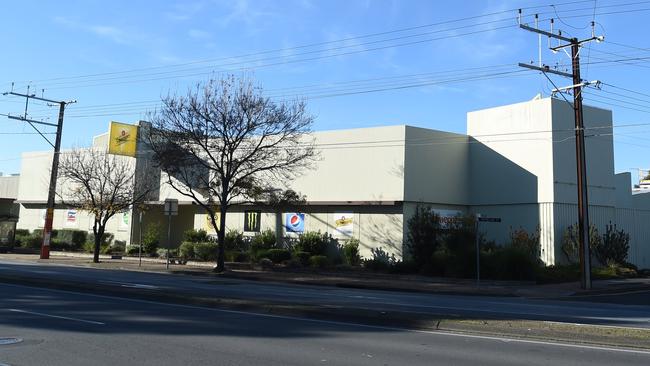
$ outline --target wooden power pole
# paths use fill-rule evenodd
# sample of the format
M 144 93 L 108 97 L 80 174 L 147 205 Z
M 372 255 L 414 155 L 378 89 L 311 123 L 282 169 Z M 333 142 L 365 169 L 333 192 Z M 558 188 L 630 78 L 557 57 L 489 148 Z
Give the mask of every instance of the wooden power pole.
M 568 87 L 555 89 L 556 92 L 571 90 L 574 98 L 572 106 L 574 113 L 577 178 L 579 242 L 581 277 L 581 289 L 591 289 L 591 272 L 589 234 L 588 194 L 585 141 L 582 96 L 582 87 L 598 82 L 582 81 L 580 74 L 580 51 L 582 44 L 593 41 L 600 42 L 604 40 L 603 36 L 596 37 L 593 33 L 593 21 L 592 25 L 592 37 L 583 40 L 565 37 L 560 32 L 556 33 L 542 30 L 535 27 L 531 27 L 520 22 L 520 28 L 558 40 L 565 43 L 549 49 L 556 51 L 566 48 L 571 48 L 572 70 L 570 74 L 552 69 L 548 66 L 541 64 L 537 66 L 522 63 L 518 66 L 543 72 L 544 74 L 549 73 L 571 78 L 574 84 Z
M 8 118 L 26 122 L 32 126 L 54 149 L 48 192 L 45 221 L 43 233 L 43 238 L 40 255 L 40 259 L 49 259 L 50 247 L 53 223 L 53 219 L 55 204 L 56 187 L 60 154 L 60 149 L 65 108 L 67 104 L 75 103 L 77 101 L 57 101 L 36 96 L 35 94 L 29 94 L 29 87 L 26 94 L 17 93 L 12 91 L 3 93 L 5 95 L 12 95 L 26 98 L 25 111 L 24 116 L 17 116 L 7 115 Z M 56 124 L 29 119 L 27 113 L 28 104 L 30 99 L 37 100 L 59 105 L 59 110 L 58 119 Z M 36 128 L 35 124 L 51 126 L 56 127 L 56 134 L 54 144 L 40 131 Z

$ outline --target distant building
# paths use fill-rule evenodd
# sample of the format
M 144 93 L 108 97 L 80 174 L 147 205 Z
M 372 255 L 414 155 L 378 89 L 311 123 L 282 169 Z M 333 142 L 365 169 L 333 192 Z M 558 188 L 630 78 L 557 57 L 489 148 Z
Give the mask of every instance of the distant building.
M 15 202 L 18 194 L 19 178 L 17 175 L 9 176 L 3 176 L 0 172 L 0 248 L 9 246 L 13 243 L 15 236 L 16 224 L 18 220 L 19 216 L 20 205 Z
M 328 232 L 342 240 L 353 236 L 361 241 L 362 255 L 371 257 L 371 249 L 379 247 L 400 259 L 404 253 L 407 222 L 419 204 L 430 206 L 443 216 L 474 214 L 501 218 L 501 223 L 486 223 L 481 226 L 487 237 L 501 243 L 508 242 L 511 230 L 521 228 L 531 232 L 539 229 L 542 250 L 541 259 L 548 264 L 562 263 L 564 259 L 561 248 L 563 234 L 567 227 L 577 222 L 575 149 L 572 107 L 562 100 L 547 98 L 467 113 L 467 135 L 407 126 L 395 126 L 316 132 L 314 136 L 321 156 L 315 169 L 294 181 L 291 188 L 306 196 L 307 203 L 294 212 L 272 212 L 259 205 L 236 205 L 227 217 L 227 227 L 253 235 L 260 230 L 282 228 L 288 237 L 302 230 Z M 588 131 L 598 131 L 586 139 L 590 221 L 603 233 L 607 224 L 613 224 L 631 234 L 630 262 L 642 267 L 650 267 L 650 194 L 633 194 L 630 173 L 614 174 L 614 160 L 611 111 L 593 107 L 584 107 L 585 125 Z M 22 205 L 18 227 L 29 229 L 42 227 L 47 190 L 46 185 L 51 153 L 24 153 L 17 201 Z M 180 242 L 183 231 L 190 228 L 211 230 L 201 209 L 163 183 L 143 218 L 143 227 L 160 222 L 164 231 L 166 223 L 161 204 L 167 198 L 179 199 L 179 215 L 173 218 L 172 243 Z M 141 228 L 134 210 L 112 220 L 107 228 L 119 241 L 136 242 Z M 61 207 L 55 211 L 54 228 L 91 229 L 92 221 L 86 214 Z M 133 162 L 138 169 L 152 169 L 144 147 Z M 95 137 L 94 146 L 106 146 L 106 135 Z M 152 172 L 164 182 L 164 172 Z
M 634 186 L 633 192 L 635 193 L 639 193 L 650 192 L 650 170 L 639 169 L 639 184 Z

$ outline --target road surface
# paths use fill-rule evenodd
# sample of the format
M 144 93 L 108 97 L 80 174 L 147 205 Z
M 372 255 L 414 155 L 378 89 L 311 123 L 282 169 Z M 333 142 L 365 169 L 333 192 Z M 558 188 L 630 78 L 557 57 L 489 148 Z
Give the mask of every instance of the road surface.
M 393 311 L 465 317 L 487 317 L 491 318 L 545 320 L 576 323 L 650 328 L 650 303 L 643 305 L 627 305 L 581 301 L 540 300 L 512 297 L 467 296 L 350 289 L 331 287 L 282 284 L 218 278 L 109 270 L 53 265 L 10 262 L 0 262 L 0 277 L 45 278 L 55 282 L 69 281 L 88 284 L 98 288 L 131 288 L 194 296 L 239 299 L 275 303 L 318 305 L 327 305 L 367 309 L 379 311 Z
M 603 347 L 558 344 L 550 342 L 517 340 L 493 337 L 417 331 L 360 325 L 178 305 L 13 285 L 0 284 L 0 337 L 22 338 L 22 342 L 11 345 L 0 345 L 0 363 L 14 366 L 25 365 L 111 365 L 411 365 L 530 365 L 650 365 L 650 351 L 622 350 Z

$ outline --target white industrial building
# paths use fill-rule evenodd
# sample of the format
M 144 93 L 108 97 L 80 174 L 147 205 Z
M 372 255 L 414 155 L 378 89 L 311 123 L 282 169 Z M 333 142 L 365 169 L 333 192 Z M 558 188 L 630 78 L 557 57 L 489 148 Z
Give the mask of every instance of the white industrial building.
M 460 213 L 500 217 L 502 222 L 483 225 L 481 229 L 491 239 L 505 243 L 512 229 L 540 230 L 543 261 L 548 264 L 563 262 L 560 248 L 564 229 L 577 221 L 575 151 L 572 107 L 559 99 L 546 98 L 468 113 L 466 135 L 407 126 L 396 126 L 315 132 L 314 136 L 320 156 L 315 168 L 293 182 L 291 188 L 306 196 L 307 204 L 299 209 L 304 215 L 304 230 L 328 232 L 343 239 L 350 235 L 360 239 L 363 255 L 369 256 L 371 248 L 381 248 L 401 258 L 406 235 L 406 222 L 419 204 L 429 205 L 445 216 Z M 585 117 L 590 220 L 603 233 L 607 224 L 615 224 L 631 235 L 630 261 L 642 268 L 650 268 L 650 193 L 633 194 L 630 173 L 615 174 L 611 111 L 587 106 L 583 109 Z M 24 153 L 17 199 L 21 206 L 18 228 L 42 228 L 51 152 Z M 188 199 L 163 184 L 158 195 L 158 200 L 144 216 L 144 227 L 152 222 L 167 223 L 159 204 L 167 198 L 178 198 L 180 206 L 179 215 L 174 218 L 172 242 L 180 242 L 183 231 L 189 228 L 206 228 L 205 214 Z M 115 234 L 116 239 L 137 242 L 140 226 L 134 211 L 112 220 L 106 230 Z M 61 206 L 55 213 L 54 228 L 77 228 L 89 231 L 93 221 L 82 212 L 72 212 Z M 227 228 L 244 230 L 244 211 L 260 209 L 253 206 L 239 206 L 227 215 Z M 275 229 L 278 222 L 287 220 L 284 213 L 261 212 L 261 229 Z M 138 169 L 150 165 L 144 153 L 130 159 Z M 346 228 L 337 230 L 335 220 L 347 216 Z M 93 143 L 97 146 L 106 146 L 106 136 L 98 136 Z

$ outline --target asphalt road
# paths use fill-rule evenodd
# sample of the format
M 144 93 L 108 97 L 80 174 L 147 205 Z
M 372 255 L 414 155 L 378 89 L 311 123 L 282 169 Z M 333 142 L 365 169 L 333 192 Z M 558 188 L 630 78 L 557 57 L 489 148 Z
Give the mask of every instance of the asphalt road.
M 466 317 L 485 317 L 505 319 L 523 319 L 560 321 L 574 323 L 625 326 L 650 328 L 650 305 L 627 305 L 583 301 L 537 300 L 523 298 L 445 295 L 335 288 L 335 287 L 277 284 L 219 278 L 108 270 L 65 266 L 8 262 L 0 262 L 0 277 L 46 278 L 53 281 L 69 281 L 87 284 L 100 288 L 130 288 L 159 291 L 194 296 L 250 300 L 275 303 L 340 306 L 383 311 L 394 311 Z
M 600 303 L 622 304 L 627 305 L 639 305 L 646 306 L 650 305 L 650 290 L 624 290 L 616 292 L 602 294 L 590 295 L 574 296 L 570 299 L 574 301 L 582 301 Z
M 0 284 L 0 337 L 14 337 L 24 339 L 20 344 L 0 345 L 0 363 L 16 366 L 23 365 L 270 365 L 518 365 L 524 363 L 531 365 L 649 365 L 650 352 L 489 337 L 415 331 L 350 324 L 168 304 L 4 284 Z

